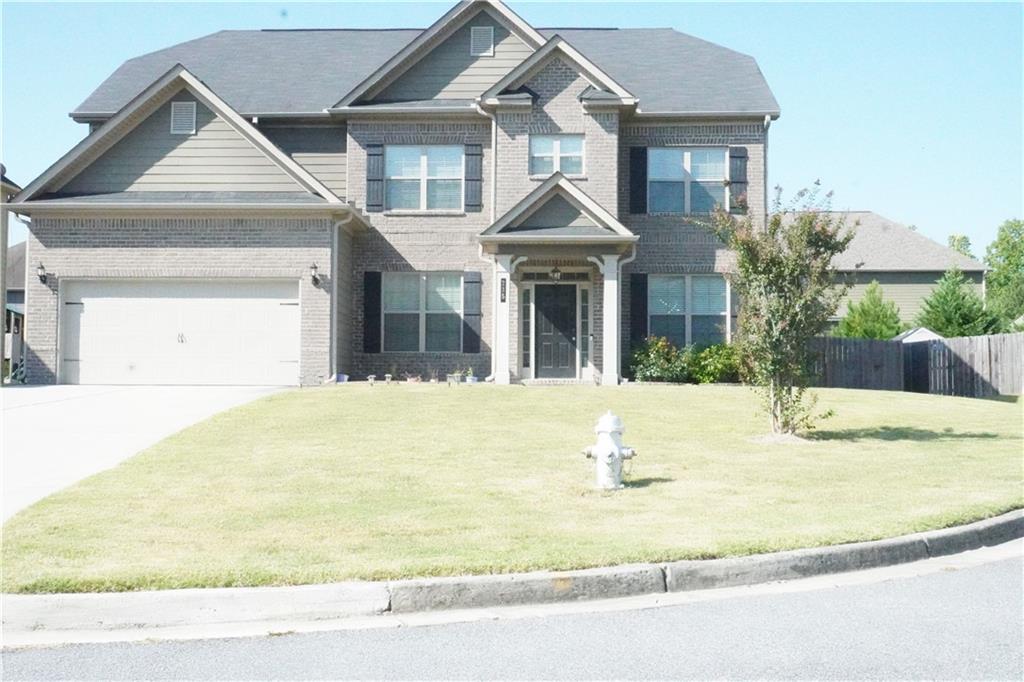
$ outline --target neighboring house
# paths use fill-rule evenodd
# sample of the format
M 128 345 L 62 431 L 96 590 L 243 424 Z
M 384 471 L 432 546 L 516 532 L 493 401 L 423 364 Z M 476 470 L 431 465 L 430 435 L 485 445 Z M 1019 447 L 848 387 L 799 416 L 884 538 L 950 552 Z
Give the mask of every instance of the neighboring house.
M 901 320 L 911 324 L 921 311 L 923 302 L 931 293 L 937 282 L 949 268 L 958 267 L 974 285 L 980 297 L 984 295 L 984 264 L 957 251 L 942 245 L 905 226 L 868 211 L 836 212 L 836 217 L 844 219 L 847 226 L 855 230 L 854 237 L 846 251 L 834 259 L 833 263 L 853 285 L 847 298 L 856 302 L 861 300 L 868 285 L 875 279 L 881 285 L 883 298 L 892 301 L 898 306 Z M 837 311 L 837 319 L 846 314 L 847 304 L 844 300 Z
M 12 361 L 12 366 L 21 364 L 23 347 L 24 325 L 25 263 L 25 241 L 11 247 L 7 250 L 6 271 L 6 302 L 4 352 L 4 359 Z
M 8 264 L 8 214 L 6 207 L 11 198 L 22 189 L 6 176 L 6 167 L 0 163 L 0 312 L 3 316 L 3 339 L 0 348 L 0 360 L 13 360 L 16 364 L 20 362 L 23 321 L 24 271 L 24 247 L 14 247 L 16 259 L 21 258 L 20 271 L 17 264 Z M 0 384 L 4 383 L 12 369 L 10 364 L 0 362 Z
M 734 257 L 698 223 L 717 203 L 764 220 L 767 130 L 780 109 L 753 58 L 669 29 L 537 29 L 497 1 L 461 1 L 426 30 L 223 31 L 129 60 L 70 114 L 92 132 L 19 194 L 11 208 L 29 217 L 26 369 L 31 383 L 198 383 L 317 384 L 337 374 L 426 373 L 468 368 L 499 383 L 535 379 L 617 383 L 631 344 L 656 333 L 681 344 L 729 340 L 737 304 L 725 276 Z

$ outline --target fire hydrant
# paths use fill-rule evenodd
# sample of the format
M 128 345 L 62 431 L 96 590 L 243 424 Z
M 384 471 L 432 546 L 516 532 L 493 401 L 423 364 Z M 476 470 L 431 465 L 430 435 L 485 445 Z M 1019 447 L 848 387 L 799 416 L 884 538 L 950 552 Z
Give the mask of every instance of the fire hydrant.
M 623 488 L 622 477 L 622 464 L 624 460 L 633 458 L 636 454 L 635 449 L 622 445 L 622 435 L 624 431 L 623 421 L 609 410 L 606 414 L 599 418 L 594 430 L 597 435 L 597 441 L 595 445 L 589 446 L 582 451 L 587 457 L 594 459 L 596 463 L 596 487 L 600 489 L 614 490 Z

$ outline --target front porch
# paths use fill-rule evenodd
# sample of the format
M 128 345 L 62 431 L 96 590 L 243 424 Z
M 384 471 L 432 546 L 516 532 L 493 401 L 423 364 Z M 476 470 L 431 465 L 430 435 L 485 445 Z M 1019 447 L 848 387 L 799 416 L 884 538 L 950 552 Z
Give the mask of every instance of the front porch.
M 618 385 L 621 374 L 620 284 L 621 266 L 633 259 L 637 237 L 585 193 L 557 172 L 480 235 L 482 250 L 493 260 L 493 375 L 496 383 L 526 382 L 591 383 Z

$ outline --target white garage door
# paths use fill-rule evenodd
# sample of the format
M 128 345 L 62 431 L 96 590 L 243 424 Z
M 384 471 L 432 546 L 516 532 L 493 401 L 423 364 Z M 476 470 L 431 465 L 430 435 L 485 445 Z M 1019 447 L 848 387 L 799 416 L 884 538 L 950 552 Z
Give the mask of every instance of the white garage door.
M 299 381 L 299 322 L 298 283 L 294 281 L 262 281 L 93 280 L 68 282 L 64 288 L 61 326 L 62 382 L 76 384 L 293 385 Z

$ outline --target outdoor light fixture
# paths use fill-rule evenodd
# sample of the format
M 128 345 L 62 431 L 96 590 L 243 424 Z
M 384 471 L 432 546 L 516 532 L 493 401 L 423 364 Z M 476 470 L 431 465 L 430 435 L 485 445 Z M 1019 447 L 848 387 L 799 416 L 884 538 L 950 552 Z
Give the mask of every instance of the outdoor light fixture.
M 37 275 L 41 283 L 46 284 L 47 282 L 47 273 L 44 265 L 40 262 L 37 267 Z
M 556 267 L 550 271 L 549 275 L 552 280 L 557 282 L 561 279 L 562 273 L 559 268 Z
M 310 267 L 310 275 L 313 286 L 319 286 L 321 281 L 318 272 L 318 267 L 316 263 L 313 263 Z

